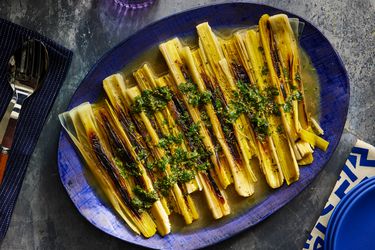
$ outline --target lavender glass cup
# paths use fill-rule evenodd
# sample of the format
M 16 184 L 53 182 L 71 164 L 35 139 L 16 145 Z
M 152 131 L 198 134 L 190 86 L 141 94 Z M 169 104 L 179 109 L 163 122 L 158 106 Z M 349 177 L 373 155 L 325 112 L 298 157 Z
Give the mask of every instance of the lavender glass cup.
M 147 7 L 151 5 L 156 1 L 154 0 L 112 0 L 115 4 L 120 6 L 123 7 L 134 9 L 139 9 Z

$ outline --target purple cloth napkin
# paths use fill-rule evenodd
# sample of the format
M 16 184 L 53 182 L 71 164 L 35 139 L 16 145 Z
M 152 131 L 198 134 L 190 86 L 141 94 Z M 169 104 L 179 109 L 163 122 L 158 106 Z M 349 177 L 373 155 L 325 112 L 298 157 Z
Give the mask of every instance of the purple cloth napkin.
M 9 85 L 8 63 L 9 59 L 15 50 L 20 47 L 24 41 L 32 38 L 40 40 L 46 45 L 49 55 L 49 69 L 44 83 L 38 91 L 24 103 L 18 122 L 12 149 L 8 160 L 8 164 L 0 191 L 0 241 L 4 238 L 10 223 L 12 213 L 18 197 L 29 161 L 36 144 L 44 123 L 62 85 L 68 71 L 72 57 L 72 52 L 40 34 L 0 18 L 0 119 L 3 115 L 12 95 L 12 90 Z

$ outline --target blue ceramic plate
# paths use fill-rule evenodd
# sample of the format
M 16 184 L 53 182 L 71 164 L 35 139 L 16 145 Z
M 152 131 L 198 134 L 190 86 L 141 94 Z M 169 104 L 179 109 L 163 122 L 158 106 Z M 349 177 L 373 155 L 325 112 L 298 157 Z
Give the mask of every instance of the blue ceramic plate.
M 180 233 L 176 232 L 162 238 L 157 235 L 149 239 L 134 235 L 113 211 L 110 206 L 97 195 L 97 191 L 89 183 L 89 178 L 79 157 L 65 132 L 61 132 L 58 154 L 58 164 L 61 180 L 74 204 L 82 215 L 96 227 L 109 234 L 128 242 L 152 248 L 187 249 L 202 247 L 216 243 L 234 235 L 258 223 L 279 209 L 301 192 L 316 176 L 330 158 L 340 139 L 346 119 L 349 100 L 349 86 L 347 74 L 341 60 L 329 42 L 318 29 L 303 19 L 290 13 L 269 6 L 247 3 L 230 3 L 209 6 L 191 10 L 165 18 L 148 26 L 115 47 L 102 57 L 93 67 L 87 75 L 73 96 L 68 109 L 72 108 L 86 101 L 95 102 L 102 92 L 102 80 L 109 75 L 118 72 L 141 53 L 154 45 L 176 36 L 183 36 L 195 34 L 195 26 L 201 22 L 208 21 L 213 28 L 219 28 L 245 26 L 251 26 L 257 24 L 262 14 L 273 14 L 284 13 L 291 17 L 297 17 L 306 24 L 300 41 L 301 45 L 310 57 L 318 73 L 320 82 L 321 109 L 320 121 L 325 133 L 324 137 L 331 143 L 326 153 L 318 150 L 314 153 L 315 160 L 310 166 L 301 168 L 300 180 L 289 187 L 284 186 L 276 190 L 261 202 L 250 208 L 245 212 L 227 220 L 220 221 L 208 227 L 191 232 Z
M 338 218 L 338 222 L 332 237 L 333 241 L 331 250 L 341 250 L 358 249 L 367 250 L 374 249 L 375 244 L 375 240 L 374 236 L 375 232 L 375 215 L 374 211 L 375 203 L 375 185 L 373 184 L 364 190 L 358 193 L 354 199 L 350 202 L 342 213 L 341 218 Z
M 328 250 L 337 249 L 341 249 L 336 246 L 334 249 L 334 245 L 337 245 L 338 238 L 337 235 L 340 231 L 338 228 L 346 218 L 344 216 L 353 206 L 360 196 L 361 197 L 366 196 L 367 192 L 372 192 L 375 186 L 375 178 L 370 178 L 363 181 L 353 188 L 339 203 L 336 207 L 331 216 L 329 220 L 324 240 L 324 249 Z M 366 205 L 361 212 L 362 216 L 368 218 L 367 223 L 371 221 L 371 217 L 366 213 Z M 375 206 L 375 200 L 367 200 L 371 204 Z M 347 237 L 352 240 L 358 238 L 353 236 Z M 361 230 L 356 229 L 360 234 Z M 366 223 L 366 227 L 370 226 Z M 349 245 L 346 243 L 348 247 Z

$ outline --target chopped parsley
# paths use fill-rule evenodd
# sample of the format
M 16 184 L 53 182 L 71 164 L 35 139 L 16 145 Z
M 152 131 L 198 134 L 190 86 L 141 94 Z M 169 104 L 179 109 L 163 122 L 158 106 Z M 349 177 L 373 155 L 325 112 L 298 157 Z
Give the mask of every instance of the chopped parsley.
M 185 169 L 177 172 L 176 172 L 177 177 L 177 181 L 180 183 L 184 183 L 188 182 L 193 179 L 195 178 L 195 172 L 192 170 Z
M 282 106 L 283 110 L 288 113 L 291 112 L 292 108 L 292 102 L 291 100 L 287 100 Z
M 190 117 L 189 113 L 186 111 L 185 111 L 180 115 L 179 119 L 180 117 L 180 121 L 179 122 L 183 124 L 187 124 L 191 118 Z
M 301 77 L 298 71 L 295 75 L 295 79 L 297 82 L 301 82 Z
M 141 160 L 145 160 L 148 156 L 148 152 L 146 150 L 142 149 L 140 149 L 137 155 L 138 156 L 138 160 L 143 161 Z
M 262 141 L 263 139 L 264 141 L 265 137 L 269 135 L 269 125 L 267 120 L 259 115 L 253 115 L 250 120 L 254 128 L 254 130 L 258 139 Z
M 302 101 L 303 100 L 303 96 L 301 92 L 297 90 L 294 90 L 292 94 L 287 97 L 284 104 L 282 106 L 284 111 L 287 112 L 291 112 L 292 110 L 292 105 L 294 100 L 298 101 Z
M 159 198 L 156 192 L 154 191 L 148 192 L 140 187 L 138 184 L 134 189 L 133 191 L 136 196 L 133 198 L 131 202 L 132 204 L 139 212 L 150 209 L 154 203 L 154 202 L 158 200 Z
M 177 136 L 169 135 L 159 139 L 158 147 L 166 149 L 170 146 L 174 144 L 180 145 L 183 141 L 183 134 L 181 133 L 180 132 Z
M 172 99 L 172 94 L 169 89 L 169 88 L 165 86 L 163 87 L 158 87 L 152 90 L 146 90 L 142 91 L 141 95 L 135 98 L 135 100 L 131 107 L 132 112 L 135 113 L 146 112 L 149 114 L 151 114 L 157 111 L 161 110 L 166 107 L 167 103 Z
M 156 189 L 161 192 L 162 195 L 167 196 L 171 187 L 177 182 L 176 177 L 173 175 L 169 176 L 165 176 L 161 178 L 158 179 L 155 184 Z
M 205 162 L 200 164 L 196 166 L 197 171 L 205 171 L 210 167 L 210 163 L 207 161 Z
M 255 132 L 259 140 L 263 140 L 266 136 L 270 134 L 268 121 L 266 119 L 267 116 L 271 114 L 279 115 L 279 107 L 276 103 L 274 99 L 278 94 L 278 89 L 270 87 L 265 89 L 264 91 L 260 91 L 257 87 L 248 83 L 243 83 L 242 81 L 238 81 L 237 86 L 239 91 L 234 91 L 233 95 L 234 97 L 230 104 L 226 114 L 226 118 L 232 123 L 236 121 L 241 114 L 246 114 L 249 118 Z
M 200 113 L 201 120 L 205 125 L 207 128 L 211 128 L 212 126 L 211 122 L 210 121 L 209 117 L 206 111 L 205 110 L 201 110 Z
M 134 176 L 141 176 L 142 174 L 141 168 L 140 170 L 139 168 L 135 162 L 131 162 L 133 163 L 126 163 L 125 166 L 125 170 L 129 175 Z
M 195 107 L 204 105 L 205 104 L 211 101 L 212 96 L 211 92 L 207 91 L 201 93 L 193 82 L 189 81 L 185 82 L 187 83 L 181 83 L 178 87 L 178 88 L 181 92 L 182 93 L 186 95 L 188 99 L 188 103 Z
M 198 123 L 193 123 L 188 129 L 186 136 L 188 138 L 195 143 L 200 143 L 202 138 L 201 137 L 199 132 L 200 128 L 200 124 Z
M 158 170 L 163 172 L 165 171 L 167 166 L 169 162 L 169 158 L 167 156 L 163 156 L 161 159 L 153 161 L 154 162 L 149 162 L 144 166 L 150 171 L 154 171 Z
M 118 158 L 114 158 L 114 160 L 115 164 L 118 169 L 121 176 L 125 178 L 127 178 L 127 174 L 124 167 L 123 163 Z
M 130 176 L 137 176 L 135 177 L 142 175 L 142 173 L 141 168 L 140 170 L 135 162 L 127 163 L 124 164 L 122 161 L 117 158 L 114 158 L 114 160 L 115 164 L 118 169 L 119 172 L 122 177 L 127 178 Z

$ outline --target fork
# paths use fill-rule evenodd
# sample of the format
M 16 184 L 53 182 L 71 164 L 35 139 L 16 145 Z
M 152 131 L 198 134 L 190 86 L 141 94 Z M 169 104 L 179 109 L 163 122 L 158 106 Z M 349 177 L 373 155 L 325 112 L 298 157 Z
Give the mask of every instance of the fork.
M 48 67 L 48 53 L 44 44 L 40 41 L 33 39 L 25 42 L 23 44 L 11 57 L 9 61 L 10 77 L 9 83 L 13 90 L 13 95 L 11 100 L 0 123 L 0 185 L 2 182 L 7 164 L 7 162 L 12 145 L 18 119 L 24 101 L 38 89 L 42 83 L 46 74 Z

